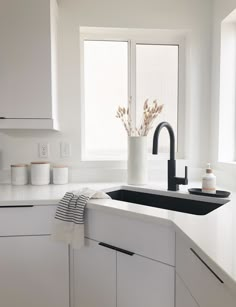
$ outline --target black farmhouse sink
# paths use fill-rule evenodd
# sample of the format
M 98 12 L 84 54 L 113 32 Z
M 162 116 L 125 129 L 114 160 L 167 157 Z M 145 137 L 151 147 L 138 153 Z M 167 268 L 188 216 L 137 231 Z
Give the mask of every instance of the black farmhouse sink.
M 146 206 L 165 209 L 175 211 L 191 214 L 198 215 L 205 215 L 218 208 L 230 200 L 227 199 L 223 200 L 220 202 L 214 202 L 204 200 L 200 200 L 188 199 L 179 197 L 175 197 L 164 195 L 155 194 L 144 192 L 134 191 L 122 189 L 118 189 L 113 191 L 107 192 L 107 193 L 112 199 L 126 202 L 138 204 Z

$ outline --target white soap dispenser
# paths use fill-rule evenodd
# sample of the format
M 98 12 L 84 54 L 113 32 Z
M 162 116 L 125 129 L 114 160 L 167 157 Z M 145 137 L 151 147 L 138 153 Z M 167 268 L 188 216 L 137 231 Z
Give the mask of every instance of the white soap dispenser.
M 208 162 L 205 175 L 202 178 L 202 192 L 205 193 L 215 194 L 216 192 L 216 177 L 212 172 L 212 170 L 210 166 L 210 162 L 209 164 Z

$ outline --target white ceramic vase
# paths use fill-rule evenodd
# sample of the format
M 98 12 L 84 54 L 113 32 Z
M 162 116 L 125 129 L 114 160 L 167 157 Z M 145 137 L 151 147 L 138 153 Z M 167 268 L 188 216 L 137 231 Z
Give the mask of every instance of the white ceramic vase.
M 143 185 L 147 184 L 148 178 L 148 170 L 147 149 L 147 137 L 145 136 L 131 136 L 129 137 L 128 138 L 128 166 L 127 164 L 128 172 L 127 177 L 128 184 L 133 185 Z

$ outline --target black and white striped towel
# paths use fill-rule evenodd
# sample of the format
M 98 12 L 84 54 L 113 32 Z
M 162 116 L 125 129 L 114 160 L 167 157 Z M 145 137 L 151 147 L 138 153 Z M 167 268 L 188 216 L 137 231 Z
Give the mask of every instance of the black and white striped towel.
M 103 199 L 110 198 L 107 194 L 101 191 L 96 191 L 88 188 L 84 188 L 76 192 L 67 192 L 64 196 L 60 201 L 56 211 L 55 217 L 55 221 L 52 235 L 55 240 L 63 241 L 70 245 L 76 249 L 81 248 L 84 244 L 84 210 L 87 203 L 91 198 L 97 198 Z

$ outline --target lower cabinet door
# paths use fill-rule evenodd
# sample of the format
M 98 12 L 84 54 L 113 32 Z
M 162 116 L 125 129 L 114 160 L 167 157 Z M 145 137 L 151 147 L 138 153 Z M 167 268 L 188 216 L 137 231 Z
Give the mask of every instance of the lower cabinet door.
M 74 254 L 75 283 L 76 287 L 74 290 L 75 302 L 75 307 L 116 307 L 116 251 L 101 246 L 93 240 L 85 239 L 85 246 Z
M 174 307 L 174 268 L 172 267 L 150 259 L 136 255 L 131 256 L 120 253 L 117 253 L 117 307 L 142 307 L 146 306 L 151 307 Z
M 199 307 L 199 306 L 195 300 L 191 295 L 189 291 L 185 286 L 182 281 L 176 273 L 176 307 Z
M 68 247 L 62 244 L 52 241 L 49 236 L 26 236 L 22 237 L 0 237 L 0 306 L 5 307 L 69 307 L 69 264 Z
M 193 248 L 194 247 L 188 245 L 188 243 L 184 241 L 182 237 L 177 234 L 176 239 L 176 272 L 181 278 L 187 286 L 193 296 L 201 307 L 236 307 L 236 299 L 234 293 L 228 289 L 228 286 L 220 279 L 221 277 L 215 272 L 215 268 L 211 264 L 209 265 L 204 261 L 203 255 L 198 254 Z

